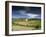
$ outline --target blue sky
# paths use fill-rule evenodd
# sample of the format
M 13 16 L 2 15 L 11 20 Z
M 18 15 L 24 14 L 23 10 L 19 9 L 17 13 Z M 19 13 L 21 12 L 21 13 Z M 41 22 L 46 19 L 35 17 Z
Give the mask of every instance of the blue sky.
M 12 18 L 35 18 L 40 19 L 41 17 L 41 7 L 29 7 L 17 6 L 12 6 Z

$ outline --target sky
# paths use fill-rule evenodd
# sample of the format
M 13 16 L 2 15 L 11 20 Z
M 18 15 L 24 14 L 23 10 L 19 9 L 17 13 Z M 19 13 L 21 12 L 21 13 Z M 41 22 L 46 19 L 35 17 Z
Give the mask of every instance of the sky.
M 35 18 L 40 19 L 41 17 L 41 7 L 32 7 L 20 6 L 12 6 L 12 18 Z

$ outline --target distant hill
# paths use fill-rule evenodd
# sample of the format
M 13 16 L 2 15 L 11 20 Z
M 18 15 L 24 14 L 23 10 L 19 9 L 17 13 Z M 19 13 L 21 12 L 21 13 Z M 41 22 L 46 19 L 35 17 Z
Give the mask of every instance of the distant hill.
M 16 18 L 12 18 L 12 21 L 25 21 L 26 18 Z M 42 19 L 33 18 L 29 19 L 31 18 L 27 18 L 29 20 L 27 21 L 34 20 L 40 20 Z

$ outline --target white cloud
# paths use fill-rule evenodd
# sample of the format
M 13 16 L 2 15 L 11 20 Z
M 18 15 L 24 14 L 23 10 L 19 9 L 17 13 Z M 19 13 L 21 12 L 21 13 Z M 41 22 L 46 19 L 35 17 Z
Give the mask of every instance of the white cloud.
M 30 13 L 26 14 L 30 17 L 28 18 L 38 18 L 36 17 L 40 15 L 36 14 L 30 14 L 32 13 L 28 14 Z
M 20 10 L 17 12 L 21 13 L 12 17 L 15 18 L 40 18 L 40 15 L 31 13 L 26 13 L 26 11 L 24 10 Z
M 21 14 L 25 14 L 27 12 L 24 10 L 19 10 L 20 15 Z

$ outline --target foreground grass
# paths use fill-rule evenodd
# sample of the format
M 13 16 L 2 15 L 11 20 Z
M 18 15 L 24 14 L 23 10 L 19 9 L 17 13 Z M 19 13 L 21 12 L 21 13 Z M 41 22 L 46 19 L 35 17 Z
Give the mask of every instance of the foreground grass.
M 30 27 L 20 26 L 16 25 L 15 27 L 14 25 L 12 30 L 14 31 L 25 30 L 34 30 L 36 28 Z

